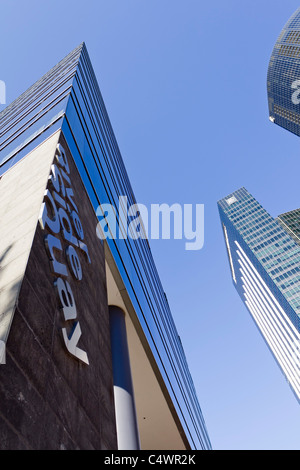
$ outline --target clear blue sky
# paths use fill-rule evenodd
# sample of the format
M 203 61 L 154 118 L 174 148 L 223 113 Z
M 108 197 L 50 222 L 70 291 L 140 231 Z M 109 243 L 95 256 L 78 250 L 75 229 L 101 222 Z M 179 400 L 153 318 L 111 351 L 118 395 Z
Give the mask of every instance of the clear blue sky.
M 300 207 L 299 180 L 300 158 L 299 138 L 270 123 L 267 116 L 266 77 L 268 62 L 276 39 L 284 24 L 299 5 L 297 1 L 267 0 L 218 0 L 207 2 L 196 0 L 103 0 L 79 2 L 70 0 L 45 2 L 30 0 L 2 0 L 1 5 L 1 58 L 0 79 L 6 82 L 8 104 L 82 41 L 86 43 L 137 200 L 141 203 L 203 203 L 205 207 L 205 245 L 199 252 L 185 251 L 183 242 L 159 240 L 151 243 L 153 253 L 184 347 L 214 449 L 300 449 L 300 408 L 232 284 L 216 203 L 219 199 L 244 185 L 273 216 Z

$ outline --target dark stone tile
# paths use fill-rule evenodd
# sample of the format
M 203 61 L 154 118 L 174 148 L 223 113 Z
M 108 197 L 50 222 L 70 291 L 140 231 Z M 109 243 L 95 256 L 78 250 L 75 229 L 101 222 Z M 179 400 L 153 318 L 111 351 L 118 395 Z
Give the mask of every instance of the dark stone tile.
M 82 332 L 78 346 L 87 352 L 90 361 L 89 365 L 82 363 L 68 352 L 63 341 L 62 328 L 71 329 L 74 320 L 66 322 L 59 304 L 54 284 L 55 277 L 51 271 L 50 259 L 46 250 L 44 240 L 47 230 L 42 230 L 38 223 L 20 294 L 7 346 L 7 364 L 0 367 L 0 404 L 0 423 L 0 448 L 67 449 L 116 449 L 116 441 L 109 325 L 106 285 L 104 249 L 96 235 L 97 220 L 75 165 L 62 136 L 61 142 L 67 152 L 71 172 L 70 176 L 74 197 L 85 234 L 84 241 L 87 244 L 92 263 L 87 262 L 84 254 L 77 249 L 83 273 L 82 280 L 76 281 L 69 272 L 68 279 L 76 302 L 77 316 Z M 66 264 L 65 250 L 68 245 L 61 232 L 58 236 L 64 249 L 62 253 L 55 252 L 55 256 Z

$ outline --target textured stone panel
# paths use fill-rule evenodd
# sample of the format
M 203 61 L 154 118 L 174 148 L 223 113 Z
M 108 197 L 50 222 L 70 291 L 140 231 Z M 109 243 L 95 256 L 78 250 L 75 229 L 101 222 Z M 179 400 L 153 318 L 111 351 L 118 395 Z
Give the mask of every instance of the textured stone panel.
M 66 322 L 58 300 L 58 296 L 54 284 L 58 276 L 51 272 L 51 262 L 45 247 L 45 235 L 50 232 L 41 228 L 40 223 L 36 224 L 36 230 L 29 257 L 7 343 L 6 365 L 0 366 L 0 449 L 16 449 L 21 448 L 41 450 L 70 449 L 117 449 L 114 409 L 112 372 L 104 252 L 103 245 L 96 235 L 97 220 L 76 167 L 62 135 L 60 140 L 67 153 L 70 170 L 70 178 L 75 200 L 84 231 L 84 241 L 87 245 L 91 263 L 88 263 L 83 251 L 77 250 L 82 268 L 83 275 L 80 281 L 74 279 L 69 271 L 67 279 L 71 286 L 76 304 L 77 316 L 82 332 L 78 345 L 88 354 L 89 364 L 84 363 L 69 353 L 65 346 L 62 333 L 62 328 L 70 329 L 72 321 Z M 68 245 L 61 232 L 56 234 L 65 250 Z M 60 255 L 61 261 L 65 260 L 65 251 Z

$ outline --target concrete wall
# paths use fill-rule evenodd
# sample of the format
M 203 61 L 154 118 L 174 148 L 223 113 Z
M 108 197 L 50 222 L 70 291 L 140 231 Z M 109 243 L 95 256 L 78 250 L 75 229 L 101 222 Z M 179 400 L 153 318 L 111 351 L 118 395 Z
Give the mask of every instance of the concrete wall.
M 55 150 L 60 133 L 56 133 L 17 164 L 0 178 L 0 341 L 6 342 L 27 263 L 35 232 L 37 221 Z M 5 358 L 0 357 L 0 363 L 4 362 Z

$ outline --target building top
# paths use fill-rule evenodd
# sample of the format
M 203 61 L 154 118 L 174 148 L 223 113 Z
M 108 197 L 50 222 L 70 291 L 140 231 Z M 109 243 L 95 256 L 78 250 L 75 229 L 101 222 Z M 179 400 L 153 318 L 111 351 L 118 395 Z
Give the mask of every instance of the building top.
M 278 289 L 292 308 L 292 317 L 295 324 L 299 329 L 300 307 L 300 247 L 291 237 L 288 233 L 258 202 L 245 188 L 241 188 L 218 202 L 219 208 L 222 211 L 229 223 L 231 223 L 269 279 Z
M 267 77 L 267 89 L 269 113 L 269 119 L 276 124 L 299 136 L 300 134 L 300 9 L 299 7 L 284 26 L 274 46 L 269 63 Z
M 36 82 L 3 110 L 0 114 L 0 176 L 12 166 L 19 161 L 39 144 L 61 127 L 67 104 L 72 87 L 73 81 L 84 44 L 82 43 L 40 79 Z
M 300 337 L 300 311 L 299 307 L 300 289 L 300 247 L 282 227 L 255 199 L 245 188 L 241 188 L 218 202 L 219 210 L 230 267 L 234 285 L 289 384 L 299 402 L 300 398 L 299 353 Z

